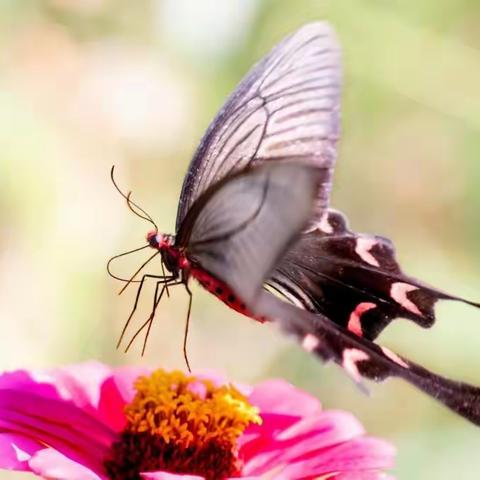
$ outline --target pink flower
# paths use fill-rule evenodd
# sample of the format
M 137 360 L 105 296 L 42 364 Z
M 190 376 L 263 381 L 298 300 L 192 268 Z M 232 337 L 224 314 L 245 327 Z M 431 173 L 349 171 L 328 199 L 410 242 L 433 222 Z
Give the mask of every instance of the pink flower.
M 323 411 L 316 399 L 281 380 L 270 380 L 253 387 L 234 387 L 210 376 L 187 377 L 179 372 L 168 373 L 160 370 L 153 373 L 133 368 L 112 369 L 94 362 L 43 372 L 14 371 L 0 376 L 0 468 L 29 471 L 46 478 L 66 480 L 131 479 L 188 480 L 238 478 L 282 480 L 313 479 L 361 480 L 387 478 L 380 472 L 393 466 L 394 448 L 385 441 L 367 436 L 358 421 L 348 413 L 340 411 Z

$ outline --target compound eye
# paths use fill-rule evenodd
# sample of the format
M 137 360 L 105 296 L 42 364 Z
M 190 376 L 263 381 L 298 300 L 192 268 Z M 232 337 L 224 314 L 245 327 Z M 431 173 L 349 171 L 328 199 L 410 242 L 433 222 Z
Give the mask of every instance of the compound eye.
M 147 241 L 152 248 L 158 248 L 159 244 L 158 233 L 155 231 L 150 231 L 147 235 L 146 237 Z

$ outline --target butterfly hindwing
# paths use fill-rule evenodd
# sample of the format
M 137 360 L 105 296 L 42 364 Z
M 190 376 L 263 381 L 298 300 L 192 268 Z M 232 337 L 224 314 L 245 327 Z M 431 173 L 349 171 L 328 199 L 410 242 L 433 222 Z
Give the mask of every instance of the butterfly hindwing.
M 339 212 L 328 210 L 316 227 L 303 234 L 281 260 L 268 282 L 288 298 L 297 300 L 304 308 L 321 313 L 334 322 L 367 339 L 375 339 L 393 319 L 400 317 L 407 318 L 424 327 L 430 327 L 435 321 L 434 304 L 441 299 L 459 300 L 479 307 L 479 305 L 448 294 L 425 284 L 404 274 L 396 260 L 394 247 L 391 241 L 381 236 L 354 233 L 349 230 L 345 217 Z
M 340 51 L 334 32 L 328 24 L 316 22 L 304 26 L 278 44 L 271 52 L 252 68 L 228 99 L 208 128 L 192 160 L 182 188 L 176 223 L 178 231 L 188 212 L 198 198 L 211 186 L 222 179 L 253 164 L 257 165 L 274 161 L 295 160 L 299 163 L 313 165 L 325 170 L 323 180 L 317 187 L 317 211 L 319 216 L 327 206 L 331 183 L 332 171 L 336 155 L 336 143 L 339 135 Z
M 284 332 L 296 338 L 307 351 L 317 356 L 323 361 L 333 361 L 339 365 L 358 383 L 364 378 L 380 382 L 390 377 L 397 377 L 403 379 L 442 403 L 455 412 L 474 423 L 480 426 L 480 388 L 461 382 L 448 379 L 431 372 L 423 367 L 400 356 L 388 349 L 356 335 L 333 323 L 323 315 L 305 311 L 283 301 L 264 291 L 257 300 L 254 310 L 255 314 L 260 315 L 278 324 Z

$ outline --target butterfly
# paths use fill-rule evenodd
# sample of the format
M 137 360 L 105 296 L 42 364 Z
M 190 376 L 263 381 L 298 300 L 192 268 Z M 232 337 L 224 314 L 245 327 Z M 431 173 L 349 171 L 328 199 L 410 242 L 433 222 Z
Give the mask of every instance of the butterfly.
M 175 235 L 160 233 L 153 219 L 127 195 L 113 181 L 133 212 L 153 225 L 154 229 L 147 234 L 147 245 L 124 254 L 151 247 L 154 254 L 126 282 L 138 282 L 136 301 L 120 338 L 120 343 L 135 312 L 145 281 L 152 278 L 156 283 L 152 311 L 148 319 L 132 338 L 127 348 L 143 329 L 147 327 L 146 340 L 161 298 L 172 286 L 183 285 L 190 297 L 186 328 L 187 334 L 192 298 L 188 282 L 193 278 L 230 307 L 261 322 L 272 322 L 299 341 L 303 348 L 323 360 L 336 362 L 357 382 L 364 378 L 380 381 L 392 376 L 402 378 L 469 420 L 480 425 L 480 388 L 441 377 L 373 341 L 394 318 L 408 318 L 423 327 L 429 327 L 435 322 L 434 305 L 440 299 L 461 301 L 476 307 L 480 305 L 441 291 L 404 274 L 396 259 L 392 241 L 380 236 L 356 233 L 350 230 L 345 216 L 328 206 L 340 128 L 341 54 L 334 31 L 327 23 L 318 22 L 305 25 L 282 41 L 251 69 L 227 100 L 208 128 L 192 160 L 183 184 L 178 208 Z M 146 265 L 157 255 L 161 258 L 162 275 L 145 274 L 136 279 Z

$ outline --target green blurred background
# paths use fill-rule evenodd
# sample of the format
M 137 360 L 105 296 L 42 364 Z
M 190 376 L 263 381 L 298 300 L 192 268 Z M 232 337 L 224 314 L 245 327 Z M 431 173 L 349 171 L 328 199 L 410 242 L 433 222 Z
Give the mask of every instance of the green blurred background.
M 114 364 L 130 363 L 184 368 L 181 349 L 187 295 L 180 288 L 161 305 L 144 358 L 140 357 L 141 341 L 126 355 L 114 347 L 133 301 L 134 287 L 118 298 L 119 283 L 107 276 L 104 263 L 113 254 L 142 245 L 149 224 L 134 217 L 109 182 L 110 165 L 117 165 L 117 178 L 154 217 L 163 231 L 173 232 L 178 194 L 190 157 L 214 113 L 248 68 L 284 35 L 310 20 L 327 19 L 337 28 L 344 51 L 343 131 L 332 205 L 346 212 L 356 230 L 382 234 L 394 239 L 404 270 L 441 288 L 472 299 L 480 300 L 480 223 L 480 5 L 478 0 L 371 1 L 347 0 L 223 0 L 49 0 L 0 1 L 0 369 L 47 367 L 95 358 Z M 196 286 L 189 346 L 192 367 L 223 369 L 230 378 L 249 382 L 280 375 L 318 396 L 326 408 L 344 408 L 356 413 L 370 433 L 386 437 L 398 446 L 397 476 L 401 479 L 480 479 L 479 430 L 399 380 L 371 386 L 371 396 L 365 396 L 335 366 L 323 367 L 272 329 L 238 315 Z M 438 306 L 438 325 L 427 332 L 401 319 L 381 336 L 383 343 L 441 373 L 480 384 L 480 312 L 458 303 Z M 118 274 L 131 274 L 145 257 L 139 254 L 117 264 Z M 151 293 L 146 292 L 136 322 L 141 323 L 150 308 Z M 19 478 L 24 476 L 0 472 L 0 478 Z

